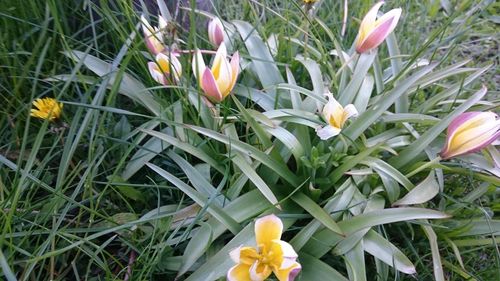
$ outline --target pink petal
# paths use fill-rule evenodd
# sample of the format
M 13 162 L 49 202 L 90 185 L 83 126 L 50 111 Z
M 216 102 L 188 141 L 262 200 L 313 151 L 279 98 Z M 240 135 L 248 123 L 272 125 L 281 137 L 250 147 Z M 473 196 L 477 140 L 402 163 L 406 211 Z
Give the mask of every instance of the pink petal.
M 206 96 L 212 101 L 218 103 L 222 101 L 223 97 L 218 88 L 217 84 L 213 75 L 210 69 L 207 66 L 204 71 L 201 80 L 201 87 L 205 93 Z
M 393 22 L 394 18 L 390 18 L 392 19 L 386 21 L 382 23 L 370 32 L 367 36 L 360 44 L 356 46 L 356 51 L 359 53 L 363 53 L 368 51 L 377 47 L 382 43 L 392 30 Z

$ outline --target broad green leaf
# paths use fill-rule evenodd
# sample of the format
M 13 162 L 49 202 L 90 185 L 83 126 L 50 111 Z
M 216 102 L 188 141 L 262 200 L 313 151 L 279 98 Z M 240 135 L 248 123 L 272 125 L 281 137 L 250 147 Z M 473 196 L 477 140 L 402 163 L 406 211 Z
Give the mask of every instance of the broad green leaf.
M 316 219 L 329 229 L 334 232 L 338 234 L 343 235 L 342 231 L 334 220 L 330 216 L 325 210 L 318 205 L 310 198 L 301 192 L 298 192 L 292 196 L 291 199 L 303 208 Z
M 435 197 L 439 192 L 439 186 L 436 180 L 434 171 L 431 171 L 427 178 L 410 191 L 404 197 L 397 201 L 393 203 L 393 206 L 409 205 L 425 203 Z
M 164 141 L 198 158 L 211 166 L 215 169 L 223 174 L 225 170 L 223 166 L 209 155 L 199 148 L 187 143 L 181 141 L 176 138 L 164 133 L 159 132 L 152 130 L 146 129 L 140 130 L 148 134 Z
M 444 281 L 447 279 L 445 279 L 439 251 L 439 246 L 437 241 L 437 237 L 432 227 L 428 225 L 421 225 L 421 227 L 424 231 L 426 235 L 428 238 L 431 249 L 433 265 L 434 277 L 436 281 Z
M 355 166 L 362 161 L 377 149 L 378 149 L 380 145 L 376 145 L 376 146 L 366 148 L 363 150 L 358 154 L 353 157 L 350 158 L 341 165 L 335 169 L 334 170 L 328 177 L 330 178 L 332 185 L 338 181 L 344 174 L 346 172 Z
M 363 239 L 364 243 L 363 244 L 364 250 L 372 255 L 376 258 L 393 267 L 399 271 L 408 274 L 415 274 L 416 272 L 415 267 L 409 259 L 395 246 L 372 229 L 367 234 Z
M 208 198 L 212 198 L 215 204 L 216 204 L 220 207 L 222 207 L 225 201 L 229 200 L 218 192 L 214 186 L 194 167 L 187 161 L 171 150 L 166 153 L 183 171 L 195 189 L 202 194 Z
M 338 222 L 338 224 L 345 234 L 348 235 L 365 228 L 372 227 L 378 225 L 404 221 L 408 221 L 420 219 L 441 219 L 448 218 L 449 215 L 437 211 L 420 208 L 389 208 L 382 210 L 375 211 L 358 215 L 354 217 Z M 315 234 L 303 248 L 305 251 L 316 257 L 320 257 L 327 253 L 330 249 L 343 238 L 328 229 L 323 229 Z
M 380 117 L 391 105 L 413 85 L 422 77 L 431 71 L 437 66 L 434 64 L 423 68 L 412 75 L 406 79 L 402 81 L 390 91 L 383 95 L 379 103 L 370 107 L 363 113 L 342 132 L 345 136 L 352 140 L 356 139 Z
M 295 59 L 303 64 L 308 72 L 313 86 L 313 90 L 314 92 L 317 96 L 321 96 L 325 94 L 328 90 L 325 90 L 322 75 L 322 73 L 318 63 L 310 58 L 306 58 L 301 55 L 298 55 Z
M 209 224 L 205 223 L 202 223 L 201 227 L 197 229 L 196 234 L 194 234 L 190 241 L 187 245 L 184 251 L 184 254 L 182 258 L 182 265 L 178 271 L 177 277 L 182 276 L 206 251 L 210 244 L 212 240 L 212 230 Z
M 199 205 L 203 207 L 207 204 L 208 199 L 191 187 L 183 182 L 179 179 L 161 168 L 151 163 L 147 163 L 147 166 L 164 178 L 173 184 L 188 196 Z M 221 222 L 233 233 L 238 233 L 241 228 L 239 224 L 221 208 L 215 205 L 209 205 L 207 209 L 209 213 L 219 220 Z
M 299 252 L 299 260 L 302 266 L 302 272 L 299 280 L 315 280 L 344 281 L 348 281 L 348 279 L 327 264 L 315 257 L 303 252 Z
M 361 54 L 358 58 L 354 72 L 351 77 L 353 78 L 342 92 L 338 93 L 338 102 L 344 106 L 348 104 L 352 103 L 358 92 L 378 52 L 374 51 L 375 52 L 370 52 Z
M 357 281 L 366 281 L 366 271 L 365 258 L 363 248 L 363 240 L 361 240 L 348 252 L 344 256 L 344 258 L 349 277 L 350 280 Z
M 433 116 L 421 114 L 405 113 L 399 113 L 395 114 L 388 114 L 381 117 L 382 122 L 391 123 L 410 122 L 408 123 L 430 124 L 434 124 L 440 121 L 440 119 Z
M 231 146 L 234 149 L 259 161 L 266 166 L 282 177 L 285 181 L 289 182 L 293 187 L 298 187 L 301 183 L 300 179 L 291 171 L 284 165 L 280 163 L 273 159 L 268 155 L 257 149 L 251 145 L 247 144 L 236 139 L 232 139 L 226 136 L 214 131 L 205 128 L 189 125 L 184 125 L 188 128 L 194 131 L 221 142 Z
M 482 235 L 495 236 L 500 235 L 500 220 L 474 220 L 470 222 L 464 222 L 468 227 L 468 229 L 462 231 L 455 236 L 465 236 Z
M 283 143 L 292 153 L 298 165 L 298 167 L 301 162 L 301 158 L 304 154 L 305 153 L 301 143 L 295 136 L 295 135 L 290 132 L 282 127 L 278 126 L 277 126 L 273 128 L 266 128 L 267 133 L 268 132 Z
M 255 171 L 251 165 L 249 165 L 241 155 L 236 154 L 231 159 L 234 164 L 241 170 L 244 175 L 250 179 L 269 202 L 274 205 L 278 205 L 278 200 L 271 189 L 269 187 Z
M 371 95 L 372 95 L 374 84 L 374 80 L 372 75 L 366 75 L 362 83 L 358 93 L 353 103 L 359 114 L 363 113 L 366 109 L 370 100 Z

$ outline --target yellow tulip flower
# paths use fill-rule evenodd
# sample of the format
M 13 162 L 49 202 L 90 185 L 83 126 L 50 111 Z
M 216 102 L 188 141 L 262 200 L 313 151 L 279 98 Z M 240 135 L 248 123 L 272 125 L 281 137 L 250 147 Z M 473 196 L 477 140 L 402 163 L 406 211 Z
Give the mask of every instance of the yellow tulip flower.
M 182 66 L 176 55 L 172 53 L 169 55 L 162 53 L 158 53 L 155 58 L 155 62 L 148 62 L 148 68 L 151 75 L 154 80 L 163 85 L 176 84 L 179 80 L 182 73 Z
M 281 240 L 283 225 L 280 219 L 274 215 L 270 215 L 257 219 L 255 223 L 255 231 L 257 248 L 245 246 L 241 246 L 231 251 L 230 254 L 231 259 L 238 264 L 228 270 L 227 277 L 227 281 L 260 281 L 264 280 L 274 272 L 279 281 L 293 281 L 301 270 L 301 265 L 296 260 L 298 256 L 290 244 Z
M 322 114 L 324 119 L 328 124 L 328 125 L 317 129 L 316 131 L 318 136 L 323 140 L 326 140 L 330 138 L 339 134 L 348 118 L 353 117 L 358 115 L 358 112 L 352 103 L 344 107 L 333 97 L 332 93 L 328 93 L 324 95 L 326 95 L 329 100 L 323 108 Z

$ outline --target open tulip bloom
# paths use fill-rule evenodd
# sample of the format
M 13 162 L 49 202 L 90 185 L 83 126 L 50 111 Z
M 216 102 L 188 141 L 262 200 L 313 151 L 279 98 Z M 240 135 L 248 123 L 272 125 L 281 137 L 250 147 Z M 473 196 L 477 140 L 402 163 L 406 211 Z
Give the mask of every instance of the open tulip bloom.
M 301 269 L 301 265 L 296 260 L 298 256 L 290 244 L 281 240 L 283 225 L 280 219 L 274 215 L 270 215 L 257 219 L 255 223 L 255 230 L 257 249 L 252 247 L 241 246 L 231 251 L 230 254 L 231 259 L 238 264 L 230 269 L 227 274 L 228 281 L 260 281 L 265 280 L 273 271 L 279 281 L 293 281 Z
M 378 47 L 395 28 L 400 17 L 402 11 L 400 8 L 391 10 L 379 18 L 377 20 L 377 14 L 380 7 L 385 3 L 382 1 L 374 5 L 364 17 L 360 25 L 358 36 L 355 46 L 358 53 L 364 53 Z
M 141 16 L 141 20 L 145 43 L 151 53 L 156 54 L 163 52 L 165 50 L 165 46 L 163 43 L 163 37 L 162 33 L 165 29 L 167 27 L 167 23 L 165 19 L 161 16 L 159 16 L 159 27 L 153 28 L 143 15 Z
M 155 62 L 148 62 L 148 68 L 153 79 L 162 85 L 166 85 L 175 84 L 179 81 L 182 71 L 182 66 L 180 62 L 173 53 L 170 54 L 158 53 L 155 58 Z
M 222 42 L 218 49 L 212 64 L 212 69 L 206 66 L 202 56 L 201 51 L 197 50 L 195 53 L 192 64 L 193 72 L 197 78 L 200 86 L 207 98 L 213 102 L 219 103 L 227 97 L 235 85 L 238 76 L 239 68 L 239 56 L 238 52 L 235 52 L 232 57 L 230 63 L 227 57 L 227 52 L 225 44 Z
M 220 46 L 220 45 L 224 40 L 224 30 L 223 25 L 220 19 L 216 17 L 209 22 L 208 27 L 208 35 L 210 43 L 216 47 Z
M 332 93 L 328 93 L 324 95 L 326 95 L 329 100 L 323 108 L 322 112 L 324 120 L 329 124 L 316 130 L 317 134 L 322 140 L 326 140 L 339 134 L 344 125 L 348 118 L 357 116 L 358 112 L 352 103 L 344 107 L 333 97 Z
M 491 112 L 466 112 L 456 117 L 450 124 L 447 130 L 447 136 L 445 146 L 440 154 L 443 159 L 447 159 L 453 157 L 479 151 L 500 138 L 500 120 L 498 114 Z

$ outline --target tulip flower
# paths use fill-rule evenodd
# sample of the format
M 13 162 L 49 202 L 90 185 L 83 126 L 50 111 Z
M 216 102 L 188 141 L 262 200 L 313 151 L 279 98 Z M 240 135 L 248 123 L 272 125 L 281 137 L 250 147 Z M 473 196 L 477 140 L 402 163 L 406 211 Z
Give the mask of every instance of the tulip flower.
M 180 62 L 173 53 L 169 55 L 162 53 L 158 53 L 155 58 L 155 62 L 148 62 L 148 67 L 151 75 L 154 80 L 163 85 L 175 84 L 179 81 L 182 71 L 182 66 Z
M 380 1 L 372 7 L 362 20 L 358 34 L 358 37 L 355 45 L 357 53 L 364 53 L 378 47 L 395 28 L 400 17 L 402 11 L 400 8 L 391 10 L 378 19 L 377 18 L 377 14 L 379 9 L 384 2 Z
M 328 124 L 328 125 L 323 127 L 316 130 L 317 134 L 322 140 L 326 140 L 330 138 L 339 134 L 344 125 L 348 118 L 353 117 L 358 115 L 358 112 L 352 103 L 344 107 L 333 97 L 332 93 L 328 93 L 324 95 L 326 95 L 329 100 L 325 106 L 324 106 L 322 111 L 323 117 Z
M 47 120 L 52 121 L 59 119 L 62 113 L 63 104 L 58 102 L 52 98 L 39 98 L 32 102 L 34 108 L 30 110 L 30 115 L 38 118 Z
M 293 281 L 301 269 L 301 265 L 296 260 L 298 256 L 290 244 L 284 241 L 280 240 L 283 229 L 283 225 L 280 219 L 274 215 L 270 215 L 257 219 L 255 223 L 255 231 L 257 248 L 245 246 L 241 246 L 231 251 L 230 254 L 231 259 L 238 264 L 228 270 L 227 277 L 227 281 L 261 281 L 266 279 L 273 271 L 279 281 Z
M 151 53 L 155 54 L 155 55 L 164 51 L 166 47 L 163 43 L 163 36 L 162 31 L 163 33 L 167 26 L 167 21 L 161 16 L 159 16 L 159 27 L 153 28 L 150 24 L 145 18 L 144 16 L 141 16 L 141 21 L 146 45 Z
M 209 22 L 208 27 L 208 35 L 210 43 L 216 47 L 220 46 L 220 45 L 224 40 L 224 28 L 222 23 L 220 19 L 216 17 Z
M 239 68 L 239 56 L 238 52 L 234 53 L 230 62 L 228 61 L 226 47 L 224 43 L 222 42 L 217 51 L 211 68 L 207 67 L 204 62 L 201 51 L 197 50 L 195 53 L 192 64 L 193 72 L 197 78 L 200 86 L 207 98 L 213 102 L 219 103 L 227 97 L 235 85 L 238 76 Z
M 443 159 L 445 159 L 478 151 L 499 139 L 500 137 L 500 120 L 498 114 L 491 112 L 466 112 L 456 117 L 450 124 L 447 130 L 447 136 L 445 146 L 440 154 Z

